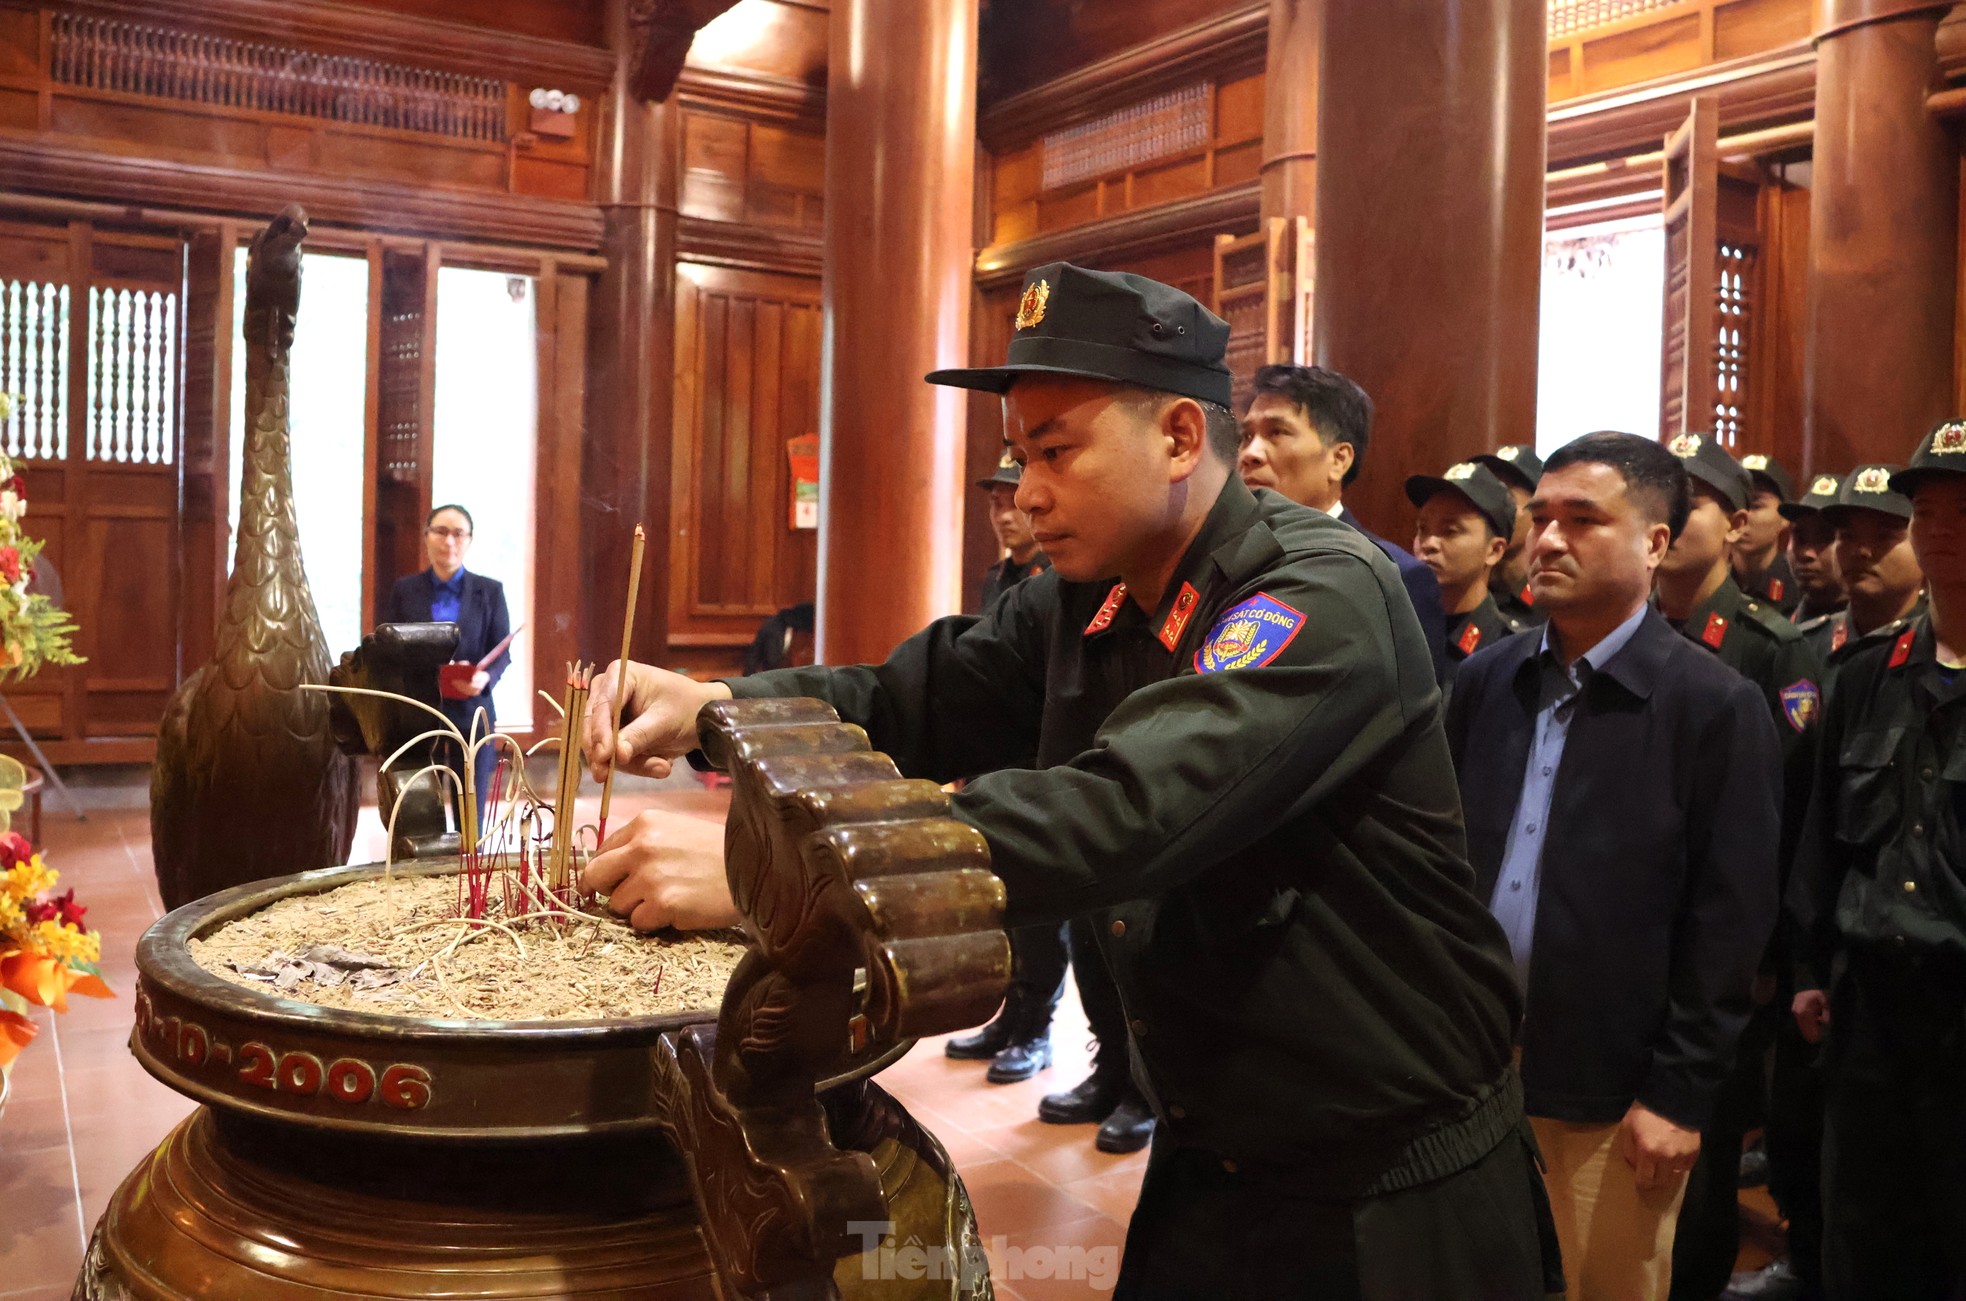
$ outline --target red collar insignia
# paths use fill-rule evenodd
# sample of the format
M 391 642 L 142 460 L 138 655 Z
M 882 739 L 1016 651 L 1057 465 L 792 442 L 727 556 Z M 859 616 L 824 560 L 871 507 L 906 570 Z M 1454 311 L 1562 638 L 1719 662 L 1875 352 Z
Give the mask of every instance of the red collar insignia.
M 1127 589 L 1125 583 L 1115 583 L 1104 602 L 1084 631 L 1084 636 L 1090 636 L 1103 631 L 1109 626 L 1126 597 Z
M 1846 617 L 1837 621 L 1832 634 L 1831 647 L 1832 652 L 1841 650 L 1848 640 L 1849 634 L 1849 624 Z
M 1482 640 L 1482 630 L 1471 621 L 1464 628 L 1457 641 L 1457 645 L 1463 656 L 1472 654 Z
M 1535 599 L 1532 586 L 1526 581 L 1519 595 L 1519 600 L 1524 604 L 1530 606 L 1534 605 Z
M 1199 600 L 1198 592 L 1189 584 L 1184 582 L 1171 609 L 1158 634 L 1158 638 L 1169 651 L 1175 650 L 1182 634 Z
M 1908 662 L 1916 634 L 1916 627 L 1907 629 L 1897 640 L 1890 657 L 1888 667 L 1895 669 L 1903 666 Z
M 1785 587 L 1783 581 L 1779 579 L 1770 579 L 1767 585 L 1767 594 L 1769 601 L 1780 602 L 1783 598 Z
M 1716 611 L 1709 615 L 1701 634 L 1700 640 L 1714 649 L 1718 650 L 1724 641 L 1728 620 Z

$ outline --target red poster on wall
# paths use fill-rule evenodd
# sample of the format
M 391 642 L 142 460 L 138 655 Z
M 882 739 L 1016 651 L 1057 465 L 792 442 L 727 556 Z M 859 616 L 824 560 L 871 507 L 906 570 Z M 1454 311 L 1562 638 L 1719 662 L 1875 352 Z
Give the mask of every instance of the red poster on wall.
M 809 433 L 789 439 L 787 445 L 791 483 L 789 527 L 793 529 L 817 529 L 819 513 L 819 441 L 816 434 Z

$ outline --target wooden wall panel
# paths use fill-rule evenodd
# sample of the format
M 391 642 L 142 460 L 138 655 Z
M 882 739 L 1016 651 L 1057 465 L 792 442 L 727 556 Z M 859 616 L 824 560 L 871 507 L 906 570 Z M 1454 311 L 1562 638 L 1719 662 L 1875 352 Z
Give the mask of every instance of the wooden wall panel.
M 1054 0 L 992 0 L 982 25 L 980 82 L 986 102 L 1026 91 L 1084 65 L 1103 59 L 1173 30 L 1217 17 L 1224 7 L 1219 0 L 1126 0 L 1122 3 L 1064 4 Z
M 686 111 L 683 115 L 683 164 L 679 208 L 683 216 L 695 219 L 816 233 L 823 229 L 824 130 L 753 121 L 712 111 Z
M 817 431 L 820 333 L 820 284 L 811 277 L 685 264 L 678 268 L 669 614 L 671 650 L 697 652 L 696 662 L 733 663 L 765 617 L 788 605 L 814 598 L 817 532 L 790 528 L 788 438 Z
M 345 0 L 359 7 L 424 17 L 519 34 L 599 46 L 605 43 L 605 5 L 599 0 Z

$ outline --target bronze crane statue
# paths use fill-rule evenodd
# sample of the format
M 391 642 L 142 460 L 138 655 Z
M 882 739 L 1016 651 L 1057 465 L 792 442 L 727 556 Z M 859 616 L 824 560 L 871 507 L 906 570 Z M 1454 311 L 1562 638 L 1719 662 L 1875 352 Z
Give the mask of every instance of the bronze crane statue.
M 244 467 L 235 555 L 211 662 L 192 674 L 171 698 L 162 721 L 151 785 L 152 852 L 162 900 L 171 909 L 232 885 L 346 862 L 359 808 L 356 764 L 334 742 L 328 695 L 299 688 L 328 681 L 330 658 L 302 563 L 291 478 L 289 365 L 300 292 L 301 244 L 308 230 L 305 212 L 290 205 L 255 238 L 249 252 L 243 334 L 246 368 Z

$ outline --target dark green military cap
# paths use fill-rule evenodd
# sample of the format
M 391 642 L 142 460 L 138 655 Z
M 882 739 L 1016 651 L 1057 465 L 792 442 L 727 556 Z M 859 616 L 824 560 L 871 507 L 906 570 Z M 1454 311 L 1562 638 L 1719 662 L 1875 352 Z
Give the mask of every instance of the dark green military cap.
M 1902 494 L 1909 500 L 1921 482 L 1940 475 L 1966 474 L 1966 420 L 1948 420 L 1937 425 L 1921 442 L 1906 468 L 1893 474 L 1890 485 L 1894 492 Z
M 1814 514 L 1836 503 L 1841 482 L 1836 475 L 1820 474 L 1813 479 L 1807 492 L 1798 502 L 1785 501 L 1778 507 L 1779 513 L 1786 519 L 1793 522 Z
M 1489 523 L 1498 537 L 1509 538 L 1513 534 L 1516 512 L 1513 499 L 1503 481 L 1485 465 L 1470 460 L 1451 467 L 1441 476 L 1412 475 L 1405 482 L 1405 493 L 1414 506 L 1420 507 L 1441 491 L 1451 490 L 1465 497 Z
M 1775 492 L 1781 502 L 1787 503 L 1795 501 L 1794 480 L 1787 470 L 1772 458 L 1763 454 L 1755 453 L 1740 457 L 1740 463 L 1750 474 L 1756 487 L 1765 487 Z
M 1689 475 L 1713 488 L 1735 510 L 1746 510 L 1754 492 L 1750 473 L 1707 432 L 1689 432 L 1677 435 L 1668 441 L 1668 450 L 1679 459 Z
M 1089 270 L 1063 262 L 1038 267 L 1027 275 L 1005 366 L 938 370 L 927 375 L 927 382 L 1002 394 L 1024 374 L 1051 374 L 1097 379 L 1185 396 L 1227 407 L 1231 405 L 1231 374 L 1224 360 L 1230 326 L 1187 293 L 1139 275 Z
M 1844 477 L 1839 487 L 1836 500 L 1823 508 L 1824 513 L 1834 524 L 1834 515 L 1850 509 L 1868 509 L 1906 519 L 1910 518 L 1912 511 L 1909 499 L 1895 489 L 1893 479 L 1900 469 L 1895 465 L 1876 463 L 1857 467 Z
M 1016 461 L 1007 448 L 1002 454 L 999 462 L 992 475 L 976 481 L 978 487 L 988 489 L 998 485 L 1016 486 L 1021 483 L 1022 465 Z
M 1504 446 L 1491 453 L 1476 454 L 1472 459 L 1484 465 L 1505 483 L 1514 483 L 1531 492 L 1535 490 L 1543 470 L 1543 463 L 1532 445 L 1521 444 Z

